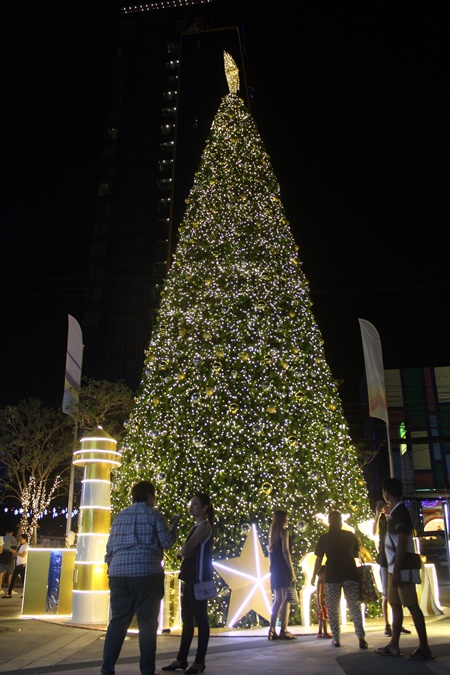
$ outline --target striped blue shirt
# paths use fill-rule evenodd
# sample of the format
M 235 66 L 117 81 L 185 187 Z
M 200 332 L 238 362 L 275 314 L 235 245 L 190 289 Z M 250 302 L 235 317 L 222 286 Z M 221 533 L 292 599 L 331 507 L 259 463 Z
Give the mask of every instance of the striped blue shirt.
M 163 549 L 169 548 L 175 543 L 177 536 L 177 530 L 176 526 L 170 530 L 163 516 L 156 510 L 150 507 L 144 502 L 137 502 L 119 512 L 114 519 L 111 527 L 106 549 L 105 561 L 108 566 L 108 576 L 129 576 L 133 577 L 153 575 L 162 572 Z

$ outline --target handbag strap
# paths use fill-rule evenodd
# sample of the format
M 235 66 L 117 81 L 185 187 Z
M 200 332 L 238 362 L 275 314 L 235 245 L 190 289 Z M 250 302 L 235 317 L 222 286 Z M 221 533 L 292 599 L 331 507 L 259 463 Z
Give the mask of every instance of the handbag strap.
M 200 547 L 200 556 L 198 574 L 198 579 L 200 583 L 203 581 L 203 568 L 204 552 L 204 548 L 210 537 L 207 538 L 201 542 Z

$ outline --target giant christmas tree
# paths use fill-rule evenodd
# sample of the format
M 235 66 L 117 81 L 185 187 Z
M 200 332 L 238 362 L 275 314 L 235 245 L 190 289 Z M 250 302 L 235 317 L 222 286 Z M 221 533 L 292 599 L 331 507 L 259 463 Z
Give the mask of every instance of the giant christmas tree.
M 211 494 L 215 508 L 214 560 L 238 556 L 252 524 L 256 524 L 261 541 L 265 545 L 274 509 L 287 508 L 291 518 L 292 553 L 301 579 L 300 559 L 313 548 L 324 528 L 316 516 L 334 507 L 350 515 L 351 526 L 370 518 L 367 489 L 344 415 L 336 384 L 325 359 L 323 339 L 312 313 L 307 281 L 281 200 L 279 185 L 254 122 L 237 93 L 236 72 L 228 66 L 230 93 L 223 98 L 215 116 L 186 206 L 175 256 L 162 292 L 158 322 L 146 353 L 142 382 L 127 428 L 121 467 L 115 475 L 112 499 L 114 511 L 129 504 L 129 489 L 136 480 L 148 479 L 157 485 L 159 509 L 165 514 L 182 513 L 181 533 L 191 525 L 187 512 L 188 501 L 198 490 Z M 226 596 L 217 600 L 218 625 L 226 609 Z

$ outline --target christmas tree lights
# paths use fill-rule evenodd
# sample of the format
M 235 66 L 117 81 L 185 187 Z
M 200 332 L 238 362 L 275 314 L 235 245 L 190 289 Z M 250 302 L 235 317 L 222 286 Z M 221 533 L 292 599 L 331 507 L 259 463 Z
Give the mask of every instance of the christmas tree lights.
M 314 548 L 317 538 L 325 530 L 315 516 L 334 507 L 349 514 L 352 525 L 371 517 L 367 488 L 342 409 L 336 383 L 326 361 L 322 336 L 312 313 L 308 285 L 280 195 L 280 187 L 252 117 L 236 92 L 223 97 L 216 115 L 188 198 L 174 259 L 162 291 L 158 321 L 146 352 L 142 382 L 127 427 L 120 468 L 113 477 L 112 503 L 114 512 L 129 504 L 129 489 L 136 480 L 148 479 L 157 485 L 158 507 L 168 516 L 176 512 L 182 513 L 181 532 L 191 524 L 186 511 L 190 498 L 198 491 L 210 493 L 215 509 L 214 561 L 239 557 L 251 525 L 255 525 L 265 547 L 274 509 L 283 508 L 290 512 L 292 555 L 301 579 L 300 558 Z M 225 625 L 229 595 L 225 589 L 213 603 L 217 625 Z M 178 565 L 168 558 L 168 567 Z

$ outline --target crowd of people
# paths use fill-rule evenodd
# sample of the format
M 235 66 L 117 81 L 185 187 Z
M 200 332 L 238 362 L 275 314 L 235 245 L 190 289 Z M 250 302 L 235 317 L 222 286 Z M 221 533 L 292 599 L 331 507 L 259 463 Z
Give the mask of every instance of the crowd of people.
M 156 494 L 154 484 L 143 480 L 131 487 L 132 505 L 119 512 L 113 520 L 106 548 L 105 560 L 107 564 L 110 592 L 110 616 L 103 648 L 102 675 L 113 675 L 128 630 L 135 615 L 139 627 L 140 675 L 155 675 L 156 644 L 160 605 L 164 594 L 164 577 L 163 562 L 164 550 L 174 546 L 178 537 L 178 514 L 168 524 L 156 507 Z M 419 646 L 407 657 L 412 661 L 425 661 L 433 658 L 428 642 L 424 616 L 419 606 L 415 584 L 401 579 L 405 553 L 413 549 L 413 529 L 409 512 L 402 498 L 402 482 L 395 478 L 386 478 L 382 484 L 383 499 L 377 503 L 373 533 L 379 535 L 379 562 L 382 585 L 382 611 L 388 644 L 374 651 L 381 656 L 400 657 L 399 641 L 401 633 L 410 633 L 403 626 L 403 608 L 408 607 L 419 641 Z M 181 563 L 179 576 L 182 582 L 181 607 L 182 630 L 178 653 L 171 663 L 163 667 L 164 672 L 181 670 L 190 675 L 205 671 L 210 632 L 207 599 L 198 599 L 194 587 L 199 579 L 199 569 L 204 569 L 202 580 L 211 580 L 213 576 L 212 558 L 214 525 L 213 508 L 209 495 L 199 492 L 189 502 L 189 514 L 193 521 L 185 541 L 178 550 L 177 556 Z M 339 611 L 341 595 L 345 596 L 360 649 L 368 649 L 359 594 L 359 579 L 357 561 L 361 559 L 358 539 L 354 533 L 342 527 L 342 517 L 339 511 L 331 510 L 328 515 L 328 531 L 319 537 L 314 552 L 316 559 L 311 583 L 316 587 L 316 603 L 318 627 L 317 638 L 330 639 L 332 647 L 339 648 L 341 640 Z M 269 532 L 270 581 L 273 601 L 268 632 L 268 640 L 295 640 L 296 636 L 288 630 L 290 603 L 288 590 L 297 580 L 291 553 L 288 512 L 279 508 L 274 512 Z M 15 582 L 21 576 L 24 581 L 28 548 L 27 536 L 10 530 L 0 540 L 0 553 L 6 549 L 11 551 L 13 564 L 4 565 L 0 572 L 9 582 L 4 598 L 10 598 Z M 197 645 L 193 663 L 189 666 L 188 659 L 196 625 Z

